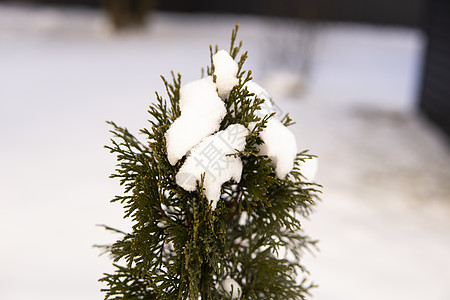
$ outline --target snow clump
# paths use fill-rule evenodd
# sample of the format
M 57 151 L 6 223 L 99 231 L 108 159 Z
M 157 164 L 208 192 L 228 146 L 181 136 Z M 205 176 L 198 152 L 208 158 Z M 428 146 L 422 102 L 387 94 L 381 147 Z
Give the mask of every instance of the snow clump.
M 229 54 L 226 50 L 221 50 L 213 55 L 214 72 L 216 76 L 216 82 L 220 98 L 224 99 L 228 98 L 230 92 L 234 86 L 238 84 L 237 71 L 238 73 L 238 64 L 234 60 Z
M 237 281 L 229 277 L 228 277 L 221 281 L 218 289 L 220 293 L 227 297 L 227 298 L 232 297 L 230 298 L 234 300 L 240 298 L 242 293 L 242 290 L 240 286 L 237 282 Z
M 248 131 L 242 124 L 232 124 L 225 129 L 205 138 L 202 142 L 193 148 L 191 152 L 177 174 L 176 179 L 177 184 L 187 191 L 194 191 L 197 186 L 197 181 L 201 181 L 201 175 L 205 173 L 203 186 L 205 190 L 205 194 L 208 200 L 212 201 L 213 211 L 220 197 L 222 184 L 231 179 L 237 182 L 240 182 L 243 167 L 241 159 L 237 156 L 230 156 L 230 154 L 235 154 L 239 151 L 243 151 L 245 147 L 245 141 Z
M 284 179 L 287 174 L 292 171 L 297 153 L 297 145 L 295 136 L 287 127 L 282 124 L 280 120 L 275 118 L 276 114 L 267 121 L 266 126 L 260 133 L 260 137 L 264 143 L 259 146 L 261 155 L 266 155 L 271 158 L 275 168 L 275 173 L 279 179 Z M 254 82 L 251 81 L 245 84 L 248 91 L 264 101 L 260 106 L 260 109 L 255 112 L 255 113 L 262 118 L 274 112 L 276 112 L 270 100 L 269 95 L 266 90 Z M 249 126 L 252 130 L 257 123 L 252 123 Z
M 180 92 L 180 105 L 181 113 L 180 117 L 175 120 L 165 134 L 167 147 L 168 159 L 171 165 L 175 165 L 186 153 L 206 137 L 212 134 L 218 130 L 221 122 L 226 113 L 226 109 L 224 103 L 218 96 L 216 90 L 217 86 L 213 81 L 211 75 L 199 80 L 193 81 L 181 87 Z
M 261 155 L 266 155 L 271 159 L 275 166 L 275 170 L 276 176 L 280 179 L 284 179 L 287 174 L 292 171 L 297 153 L 297 147 L 295 135 L 285 126 L 278 120 L 272 118 L 266 123 L 266 127 L 261 131 L 260 136 L 264 143 L 259 146 Z

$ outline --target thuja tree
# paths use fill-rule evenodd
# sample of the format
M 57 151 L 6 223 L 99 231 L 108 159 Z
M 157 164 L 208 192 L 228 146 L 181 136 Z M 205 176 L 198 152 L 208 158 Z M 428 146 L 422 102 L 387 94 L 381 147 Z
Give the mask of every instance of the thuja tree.
M 123 237 L 111 245 L 103 246 L 113 259 L 116 270 L 99 280 L 105 283 L 106 299 L 305 299 L 312 285 L 301 261 L 303 253 L 315 245 L 315 241 L 304 234 L 300 222 L 310 214 L 316 197 L 318 186 L 311 182 L 304 170 L 314 157 L 305 151 L 297 153 L 295 138 L 288 126 L 294 124 L 288 114 L 284 115 L 270 99 L 264 89 L 252 81 L 251 72 L 243 69 L 247 53 L 238 56 L 242 43 L 235 44 L 237 27 L 233 31 L 229 52 L 211 48 L 211 65 L 206 68 L 206 74 L 199 80 L 181 86 L 181 76 L 173 73 L 171 82 L 163 78 L 167 93 L 167 100 L 156 93 L 156 102 L 150 105 L 150 127 L 141 130 L 147 141 L 143 143 L 125 129 L 111 122 L 113 137 L 109 150 L 117 155 L 118 163 L 114 178 L 118 178 L 125 192 L 111 201 L 123 204 L 126 218 L 132 219 L 133 226 L 128 233 L 104 226 L 109 230 L 120 233 Z

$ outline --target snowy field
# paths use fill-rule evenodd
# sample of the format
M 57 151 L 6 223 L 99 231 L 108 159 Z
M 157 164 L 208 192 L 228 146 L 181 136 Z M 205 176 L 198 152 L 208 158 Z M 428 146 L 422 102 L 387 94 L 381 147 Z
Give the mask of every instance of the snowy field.
M 450 154 L 443 138 L 415 112 L 424 39 L 420 32 L 410 29 L 350 24 L 302 24 L 250 17 L 205 15 L 153 14 L 144 31 L 112 34 L 103 15 L 95 11 L 39 9 L 1 5 L 0 10 L 0 227 L 3 231 L 0 243 L 0 300 L 102 299 L 98 277 L 112 269 L 109 259 L 103 256 L 91 245 L 111 242 L 116 238 L 95 225 L 104 223 L 114 227 L 127 228 L 120 206 L 108 203 L 120 190 L 116 181 L 107 178 L 114 168 L 115 158 L 102 148 L 110 137 L 105 120 L 113 120 L 135 132 L 146 125 L 146 110 L 156 90 L 163 91 L 159 75 L 169 75 L 170 70 L 182 73 L 184 83 L 200 78 L 200 69 L 209 63 L 208 45 L 213 42 L 227 49 L 231 29 L 236 21 L 241 25 L 239 38 L 244 40 L 244 49 L 250 51 L 247 67 L 253 69 L 256 80 L 266 86 L 281 110 L 289 112 L 297 123 L 293 128 L 300 149 L 309 149 L 320 157 L 317 181 L 324 186 L 323 200 L 304 229 L 312 236 L 320 240 L 320 252 L 304 257 L 312 278 L 321 286 L 314 291 L 314 300 L 450 300 Z

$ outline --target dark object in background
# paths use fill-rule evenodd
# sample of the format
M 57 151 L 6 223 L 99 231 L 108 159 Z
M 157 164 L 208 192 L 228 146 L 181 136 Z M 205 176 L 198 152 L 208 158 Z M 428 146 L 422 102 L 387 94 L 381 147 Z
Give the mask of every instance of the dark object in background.
M 116 6 L 121 6 L 122 9 L 130 11 L 129 5 L 133 2 L 138 2 L 137 6 L 147 10 L 146 2 L 151 2 L 150 6 L 158 10 L 188 12 L 220 12 L 298 18 L 309 20 L 328 21 L 346 21 L 378 24 L 411 26 L 416 27 L 421 26 L 423 4 L 427 1 L 425 0 L 340 0 L 229 0 L 225 1 L 211 0 L 167 0 L 161 1 L 151 0 L 39 0 L 0 0 L 0 2 L 28 2 L 44 4 L 78 5 L 98 7 L 107 3 L 108 9 L 117 10 Z M 114 23 L 123 24 L 130 14 L 125 12 L 114 12 Z
M 138 28 L 144 25 L 146 17 L 149 11 L 153 10 L 156 6 L 157 0 L 103 0 L 104 5 L 106 9 L 111 22 L 117 30 L 132 27 Z
M 352 0 L 229 0 L 225 1 L 203 0 L 166 0 L 160 2 L 158 6 L 160 10 L 196 12 L 223 12 L 297 18 L 330 21 L 349 21 L 379 24 L 397 25 L 416 26 L 420 25 L 421 11 L 423 4 L 425 0 Z
M 425 20 L 425 29 L 428 41 L 424 65 L 421 97 L 420 102 L 420 109 L 435 123 L 442 128 L 449 138 L 450 142 L 450 0 L 429 0 L 427 8 L 427 14 Z
M 45 4 L 43 5 L 69 6 L 77 6 L 99 8 L 104 9 L 111 23 L 117 31 L 118 30 L 129 28 L 137 28 L 141 27 L 145 24 L 146 18 L 149 12 L 157 8 L 158 4 L 158 0 L 0 0 L 0 2 L 13 3 L 26 3 L 34 5 Z

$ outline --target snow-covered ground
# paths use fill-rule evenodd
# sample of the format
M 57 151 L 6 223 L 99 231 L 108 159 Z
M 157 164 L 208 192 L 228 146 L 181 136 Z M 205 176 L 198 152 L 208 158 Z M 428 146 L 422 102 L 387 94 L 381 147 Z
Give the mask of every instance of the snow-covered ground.
M 171 69 L 182 74 L 185 82 L 200 78 L 200 67 L 209 64 L 209 44 L 214 42 L 227 49 L 231 29 L 237 20 L 241 25 L 240 37 L 249 53 L 248 67 L 254 70 L 255 79 L 272 91 L 279 109 L 290 112 L 297 124 L 293 127 L 300 149 L 308 148 L 320 156 L 317 181 L 324 185 L 323 201 L 317 206 L 317 211 L 305 225 L 305 230 L 320 241 L 320 252 L 304 258 L 313 278 L 320 286 L 314 293 L 314 299 L 323 300 L 419 299 L 450 300 L 450 158 L 448 149 L 439 133 L 414 112 L 424 40 L 420 32 L 409 29 L 350 24 L 298 24 L 294 22 L 237 16 L 153 14 L 145 31 L 112 34 L 103 15 L 93 11 L 1 6 L 0 10 L 0 227 L 3 231 L 0 241 L 0 299 L 10 300 L 27 299 L 102 299 L 98 277 L 112 269 L 107 257 L 99 257 L 92 245 L 112 242 L 115 237 L 94 225 L 102 223 L 118 227 L 126 227 L 120 207 L 107 202 L 120 191 L 117 182 L 107 178 L 114 168 L 115 158 L 102 148 L 109 140 L 108 126 L 103 121 L 113 120 L 135 132 L 146 125 L 146 106 L 154 99 L 153 91 L 163 89 L 158 75 L 168 75 Z

